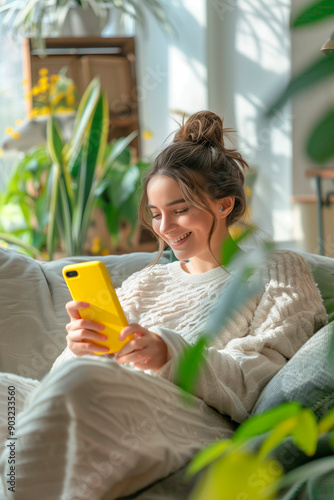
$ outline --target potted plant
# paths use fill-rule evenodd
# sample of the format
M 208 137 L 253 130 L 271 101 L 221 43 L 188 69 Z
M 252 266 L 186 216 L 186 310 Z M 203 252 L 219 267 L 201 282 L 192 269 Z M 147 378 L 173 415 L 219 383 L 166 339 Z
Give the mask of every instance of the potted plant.
M 84 254 L 87 235 L 93 216 L 94 209 L 98 206 L 106 216 L 107 226 L 116 246 L 119 241 L 119 233 L 125 223 L 129 228 L 129 238 L 133 236 L 137 223 L 137 199 L 142 169 L 148 166 L 142 162 L 133 163 L 128 146 L 138 132 L 133 132 L 127 137 L 107 143 L 109 123 L 108 116 L 108 104 L 105 94 L 100 91 L 100 83 L 98 79 L 94 79 L 86 90 L 80 102 L 76 116 L 72 138 L 68 141 L 64 140 L 63 134 L 56 117 L 51 114 L 47 127 L 47 144 L 28 153 L 18 166 L 9 184 L 8 193 L 0 198 L 0 213 L 4 214 L 9 205 L 17 204 L 25 221 L 21 227 L 5 227 L 3 215 L 0 230 L 0 239 L 24 248 L 33 255 L 40 257 L 44 250 L 44 257 L 51 260 L 60 246 L 67 256 L 80 255 Z
M 133 17 L 145 27 L 145 16 L 143 7 L 146 7 L 153 15 L 163 28 L 170 32 L 175 32 L 167 18 L 166 13 L 161 1 L 157 0 L 45 0 L 41 1 L 35 0 L 2 0 L 0 3 L 0 12 L 6 12 L 2 23 L 15 34 L 19 33 L 25 36 L 32 37 L 39 48 L 43 48 L 43 38 L 62 34 L 62 30 L 71 10 L 75 8 L 77 14 L 83 16 L 83 25 L 89 20 L 90 31 L 85 35 L 100 35 L 101 31 L 105 25 L 110 11 L 115 8 L 123 15 Z M 95 21 L 95 26 L 90 23 Z M 83 36 L 81 32 L 78 36 Z

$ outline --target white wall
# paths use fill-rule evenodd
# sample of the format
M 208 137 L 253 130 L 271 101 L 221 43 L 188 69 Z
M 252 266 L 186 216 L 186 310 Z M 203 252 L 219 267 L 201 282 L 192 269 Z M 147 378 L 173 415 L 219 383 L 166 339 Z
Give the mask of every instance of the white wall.
M 176 130 L 178 126 L 175 120 L 181 120 L 181 114 L 185 112 L 190 114 L 201 109 L 206 109 L 208 104 L 207 97 L 206 38 L 206 17 L 205 0 L 171 0 L 168 4 L 168 14 L 178 34 L 177 38 L 167 35 L 153 18 L 151 14 L 147 12 L 148 30 L 146 37 L 141 28 L 137 27 L 136 45 L 137 49 L 137 76 L 138 80 L 140 121 L 142 130 L 150 130 L 153 134 L 153 138 L 149 141 L 143 141 L 143 152 L 145 156 L 149 156 L 160 147 L 170 133 Z
M 171 118 L 178 116 L 171 111 L 176 109 L 190 113 L 203 109 L 210 109 L 225 117 L 225 126 L 236 128 L 239 133 L 241 149 L 252 166 L 256 167 L 259 172 L 254 194 L 253 217 L 260 227 L 280 241 L 291 240 L 292 226 L 290 195 L 291 191 L 291 133 L 289 108 L 280 111 L 271 119 L 264 118 L 264 112 L 276 93 L 288 80 L 290 72 L 289 17 L 289 0 L 266 2 L 255 0 L 251 3 L 246 0 L 201 0 L 194 2 L 190 0 L 175 0 L 169 3 L 168 12 L 179 33 L 178 39 L 168 38 L 150 17 L 148 38 L 143 39 L 139 30 L 137 40 L 138 80 L 143 83 L 149 72 L 158 72 L 159 78 L 151 88 L 147 88 L 141 103 L 140 115 L 142 128 L 151 130 L 155 137 L 149 142 L 144 142 L 144 153 L 149 155 L 162 144 L 168 134 L 176 128 Z
M 209 108 L 225 115 L 225 124 L 236 128 L 240 138 L 239 145 L 250 165 L 258 169 L 258 178 L 256 182 L 252 210 L 254 221 L 278 241 L 287 241 L 291 239 L 292 232 L 291 221 L 291 130 L 289 106 L 279 111 L 270 119 L 264 116 L 265 112 L 278 90 L 284 86 L 288 80 L 290 72 L 289 19 L 289 0 L 266 2 L 259 0 L 252 1 L 244 0 L 227 0 L 223 2 L 216 0 L 208 0 L 208 12 Z

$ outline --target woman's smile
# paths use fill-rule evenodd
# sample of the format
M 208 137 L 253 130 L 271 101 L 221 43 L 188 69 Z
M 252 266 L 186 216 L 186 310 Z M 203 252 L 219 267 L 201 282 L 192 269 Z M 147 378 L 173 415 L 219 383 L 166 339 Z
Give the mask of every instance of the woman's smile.
M 191 233 L 192 232 L 188 232 L 184 234 L 184 235 L 174 239 L 172 239 L 169 237 L 167 237 L 168 243 L 172 246 L 179 246 L 179 245 L 184 243 L 190 237 Z

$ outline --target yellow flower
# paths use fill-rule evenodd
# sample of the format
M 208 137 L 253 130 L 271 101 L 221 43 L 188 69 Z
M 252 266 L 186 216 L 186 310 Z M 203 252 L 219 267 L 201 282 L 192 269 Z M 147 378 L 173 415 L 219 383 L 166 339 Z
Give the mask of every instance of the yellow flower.
M 1 93 L 5 94 L 6 93 L 8 89 L 3 89 L 2 88 Z
M 67 97 L 66 101 L 67 103 L 67 105 L 72 106 L 74 105 L 75 101 L 73 94 L 69 94 Z
M 39 87 L 36 86 L 32 88 L 32 95 L 35 96 L 40 94 L 40 92 L 41 92 Z
M 4 153 L 3 149 L 1 147 L 0 149 L 0 158 L 3 157 Z
M 110 253 L 108 249 L 103 249 L 101 253 L 101 255 L 109 255 Z
M 147 130 L 144 130 L 142 134 L 142 138 L 145 140 L 149 140 L 153 138 L 153 133 L 151 131 Z
M 58 75 L 51 75 L 51 82 L 54 83 L 58 82 L 60 78 L 60 76 Z
M 19 132 L 15 131 L 12 133 L 12 138 L 15 139 L 15 140 L 20 138 L 21 136 L 21 134 Z
M 28 84 L 28 79 L 24 79 L 21 83 L 23 84 L 21 85 L 25 85 Z
M 40 87 L 44 86 L 48 84 L 49 79 L 46 75 L 46 77 L 41 77 L 38 81 Z
M 92 245 L 91 250 L 93 254 L 97 254 L 99 252 L 100 248 L 100 244 L 101 242 L 100 238 L 96 237 L 94 237 Z
M 16 122 L 16 125 L 18 125 L 22 124 L 23 120 L 21 119 L 17 119 L 19 120 L 16 120 L 15 124 Z
M 44 76 L 48 75 L 49 72 L 47 68 L 42 68 L 39 70 L 39 74 L 40 76 Z
M 32 119 L 37 116 L 39 115 L 39 111 L 38 108 L 34 107 L 31 112 L 30 115 L 30 117 L 28 118 Z
M 5 134 L 11 135 L 14 131 L 12 127 L 7 127 L 5 130 Z
M 252 191 L 252 189 L 248 186 L 246 186 L 246 195 L 248 198 L 251 197 Z
M 0 246 L 4 248 L 8 248 L 9 246 L 9 245 L 6 241 L 2 240 L 0 240 Z
M 51 110 L 49 106 L 44 106 L 40 108 L 39 107 L 38 114 L 41 115 L 46 115 L 50 114 Z

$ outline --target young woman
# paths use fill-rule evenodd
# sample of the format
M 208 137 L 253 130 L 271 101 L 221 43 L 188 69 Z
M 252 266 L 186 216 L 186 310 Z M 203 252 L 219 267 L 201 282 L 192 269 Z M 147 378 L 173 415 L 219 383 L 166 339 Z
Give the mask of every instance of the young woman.
M 94 355 L 94 351 L 107 352 L 107 348 L 95 346 L 92 341 L 105 339 L 102 325 L 79 317 L 78 310 L 88 304 L 72 301 L 66 305 L 71 320 L 67 326 L 67 348 L 56 361 L 51 371 L 41 382 L 7 374 L 2 377 L 5 387 L 12 378 L 20 389 L 25 406 L 18 419 L 19 433 L 15 499 L 45 498 L 49 500 L 114 499 L 134 492 L 184 466 L 198 450 L 219 438 L 232 436 L 235 422 L 241 422 L 248 417 L 262 389 L 307 340 L 326 322 L 325 309 L 309 268 L 301 256 L 289 251 L 278 251 L 259 272 L 264 285 L 264 291 L 251 299 L 233 318 L 206 351 L 205 360 L 191 405 L 185 405 L 174 382 L 178 356 L 186 346 L 195 342 L 230 281 L 230 274 L 220 263 L 221 246 L 231 226 L 245 214 L 244 174 L 247 164 L 237 151 L 226 147 L 222 120 L 214 113 L 203 111 L 191 116 L 175 135 L 174 141 L 159 154 L 146 177 L 139 212 L 141 220 L 158 237 L 161 252 L 167 242 L 179 260 L 166 265 L 156 264 L 130 276 L 117 291 L 119 298 L 130 323 L 121 333 L 122 340 L 132 332 L 135 336 L 115 357 Z M 1 473 L 3 479 L 7 470 L 4 453 L 1 459 Z M 12 498 L 6 488 L 3 498 Z

